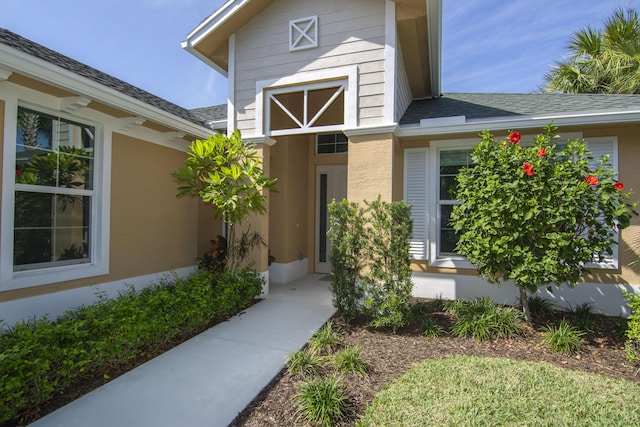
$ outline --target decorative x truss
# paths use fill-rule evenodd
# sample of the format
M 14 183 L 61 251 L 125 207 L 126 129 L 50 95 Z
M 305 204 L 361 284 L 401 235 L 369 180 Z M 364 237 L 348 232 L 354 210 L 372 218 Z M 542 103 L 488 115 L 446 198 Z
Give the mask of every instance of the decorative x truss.
M 290 51 L 302 50 L 317 47 L 318 45 L 318 16 L 313 16 L 290 21 L 289 30 L 289 37 Z

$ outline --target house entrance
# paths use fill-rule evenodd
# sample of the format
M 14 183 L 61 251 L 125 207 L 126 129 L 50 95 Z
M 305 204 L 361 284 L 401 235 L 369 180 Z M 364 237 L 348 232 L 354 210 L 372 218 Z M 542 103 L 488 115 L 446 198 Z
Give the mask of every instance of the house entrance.
M 328 204 L 334 199 L 338 201 L 346 198 L 347 194 L 347 165 L 322 165 L 316 167 L 316 225 L 315 272 L 328 274 L 331 272 L 330 255 L 330 243 L 326 235 L 329 228 L 329 223 Z

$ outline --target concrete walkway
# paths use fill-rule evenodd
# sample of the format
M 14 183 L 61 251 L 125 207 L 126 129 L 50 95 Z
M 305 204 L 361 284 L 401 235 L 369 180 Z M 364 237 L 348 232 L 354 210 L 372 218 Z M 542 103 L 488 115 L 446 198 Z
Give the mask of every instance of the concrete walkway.
M 266 299 L 226 322 L 220 324 L 75 401 L 30 425 L 39 427 L 126 427 L 227 426 L 282 369 L 289 354 L 299 349 L 335 312 L 331 302 L 330 282 L 321 275 L 313 275 L 286 285 L 270 284 L 270 293 Z

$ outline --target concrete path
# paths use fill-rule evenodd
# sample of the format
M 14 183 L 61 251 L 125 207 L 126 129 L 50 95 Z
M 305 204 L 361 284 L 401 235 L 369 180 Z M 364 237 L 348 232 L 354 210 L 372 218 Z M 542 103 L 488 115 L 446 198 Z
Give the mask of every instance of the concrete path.
M 226 322 L 220 324 L 75 401 L 30 425 L 37 427 L 174 427 L 227 426 L 282 369 L 289 354 L 299 349 L 335 312 L 331 302 L 330 282 L 322 275 L 313 275 L 286 285 L 270 284 L 270 293 L 266 299 Z

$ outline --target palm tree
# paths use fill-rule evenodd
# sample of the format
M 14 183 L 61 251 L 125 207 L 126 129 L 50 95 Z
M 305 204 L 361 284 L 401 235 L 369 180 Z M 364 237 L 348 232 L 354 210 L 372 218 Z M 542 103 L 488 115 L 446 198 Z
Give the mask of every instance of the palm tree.
M 634 9 L 628 9 L 618 8 L 604 23 L 604 28 L 601 30 L 590 27 L 578 30 L 571 39 L 567 47 L 570 52 L 569 56 L 558 62 L 544 77 L 545 85 L 543 90 L 547 92 L 579 93 L 640 94 L 640 20 L 638 12 Z

